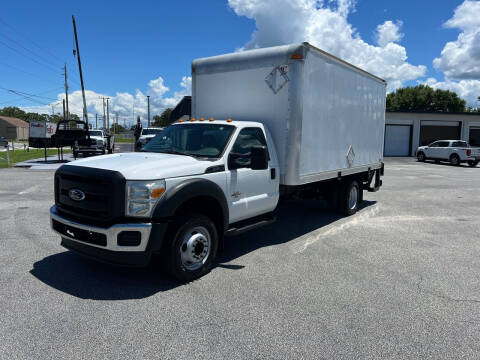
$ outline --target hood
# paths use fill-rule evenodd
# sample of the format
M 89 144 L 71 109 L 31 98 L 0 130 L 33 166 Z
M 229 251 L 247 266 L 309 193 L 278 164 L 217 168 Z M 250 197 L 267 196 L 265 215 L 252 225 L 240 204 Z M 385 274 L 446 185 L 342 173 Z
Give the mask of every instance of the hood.
M 98 141 L 99 140 L 103 141 L 104 140 L 103 137 L 99 136 L 90 136 L 90 138 Z
M 147 138 L 149 139 L 154 137 L 158 134 L 150 134 L 148 135 L 143 135 L 139 138 L 142 139 L 147 139 Z
M 215 161 L 201 160 L 188 156 L 179 155 L 141 152 L 136 152 L 132 153 L 124 153 L 100 156 L 82 159 L 71 162 L 67 165 L 78 166 L 118 171 L 128 180 L 145 180 L 162 179 L 203 174 L 208 167 L 220 164 L 223 164 L 221 160 Z

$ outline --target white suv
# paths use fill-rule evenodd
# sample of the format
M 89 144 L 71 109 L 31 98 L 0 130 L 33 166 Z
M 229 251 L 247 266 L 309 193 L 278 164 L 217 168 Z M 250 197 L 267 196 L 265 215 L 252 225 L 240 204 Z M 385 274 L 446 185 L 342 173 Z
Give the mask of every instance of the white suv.
M 470 147 L 466 141 L 456 140 L 438 140 L 426 146 L 420 146 L 417 150 L 416 154 L 418 161 L 424 162 L 424 161 L 429 159 L 434 160 L 437 162 L 444 161 L 448 161 L 453 165 L 459 165 L 462 163 L 468 163 L 469 166 L 474 167 L 480 162 L 480 148 L 476 148 Z

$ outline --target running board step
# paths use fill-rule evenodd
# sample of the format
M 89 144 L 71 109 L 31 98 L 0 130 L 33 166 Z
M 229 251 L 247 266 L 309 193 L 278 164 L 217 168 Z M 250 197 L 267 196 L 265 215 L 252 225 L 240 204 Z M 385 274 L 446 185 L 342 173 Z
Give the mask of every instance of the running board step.
M 225 234 L 227 236 L 231 236 L 238 235 L 247 231 L 268 225 L 276 221 L 276 216 L 272 214 L 268 215 L 263 215 L 255 217 L 254 218 L 245 220 L 232 224 Z

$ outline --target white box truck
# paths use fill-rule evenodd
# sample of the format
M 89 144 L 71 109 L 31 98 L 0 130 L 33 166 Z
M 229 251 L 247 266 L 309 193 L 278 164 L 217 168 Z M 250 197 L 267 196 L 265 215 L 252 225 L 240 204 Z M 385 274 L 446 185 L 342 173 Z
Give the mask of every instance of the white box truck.
M 307 44 L 303 43 L 242 52 L 197 60 L 192 63 L 192 118 L 186 121 L 181 119 L 166 128 L 137 153 L 125 153 L 79 160 L 59 168 L 55 175 L 55 204 L 50 211 L 52 228 L 61 236 L 64 247 L 99 260 L 123 265 L 146 266 L 156 253 L 172 276 L 182 281 L 189 281 L 205 274 L 211 267 L 218 250 L 222 250 L 224 236 L 249 230 L 273 222 L 280 198 L 296 195 L 306 198 L 326 198 L 334 210 L 346 215 L 353 215 L 362 201 L 364 191 L 377 191 L 381 185 L 385 103 L 385 81 Z

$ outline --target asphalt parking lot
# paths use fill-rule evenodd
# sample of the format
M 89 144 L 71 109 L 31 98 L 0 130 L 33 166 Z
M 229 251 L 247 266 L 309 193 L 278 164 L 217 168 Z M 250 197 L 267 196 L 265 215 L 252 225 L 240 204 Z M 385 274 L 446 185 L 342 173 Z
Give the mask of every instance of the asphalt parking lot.
M 364 207 L 354 217 L 342 218 L 330 213 L 318 202 L 295 201 L 281 208 L 278 223 L 229 239 L 212 273 L 190 284 L 178 285 L 156 271 L 120 269 L 86 260 L 60 247 L 58 238 L 49 228 L 48 210 L 53 200 L 53 171 L 34 171 L 22 169 L 5 169 L 0 172 L 0 359 L 94 359 L 98 358 L 217 359 L 316 359 L 403 358 L 452 359 L 480 357 L 480 196 L 479 192 L 480 168 L 457 167 L 431 163 L 418 163 L 411 159 L 387 159 L 384 185 L 379 193 L 366 193 Z

